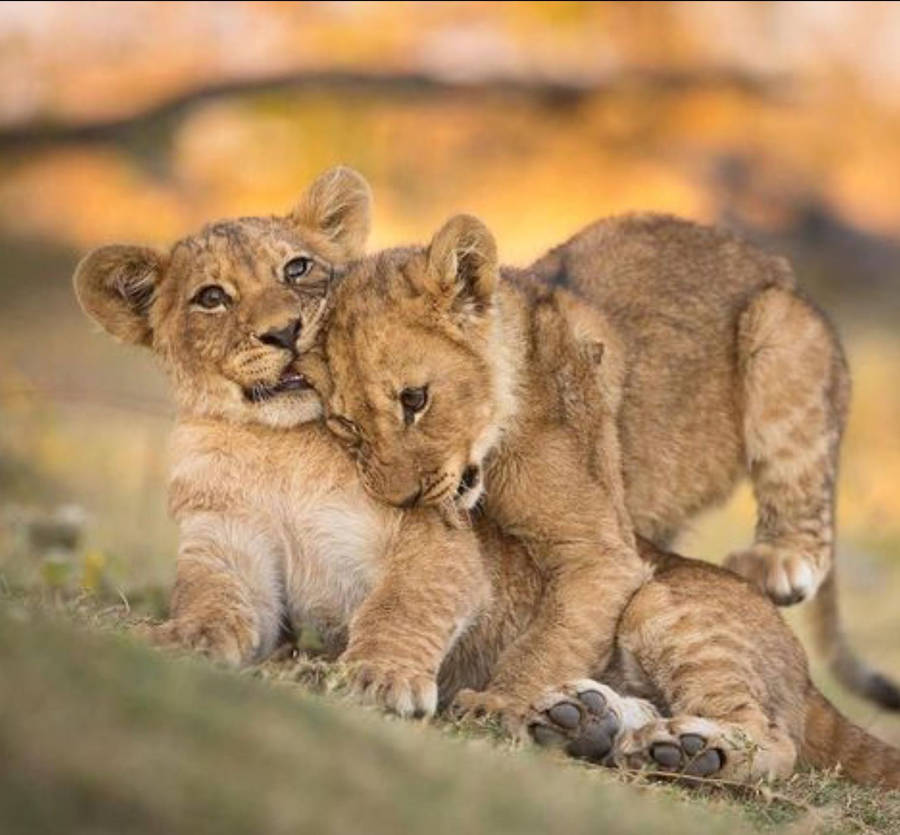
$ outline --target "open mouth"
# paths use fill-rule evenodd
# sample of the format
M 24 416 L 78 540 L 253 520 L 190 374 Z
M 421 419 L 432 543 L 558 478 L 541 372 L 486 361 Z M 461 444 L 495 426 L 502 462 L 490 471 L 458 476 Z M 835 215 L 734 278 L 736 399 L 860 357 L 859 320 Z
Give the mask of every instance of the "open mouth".
M 288 367 L 274 384 L 264 383 L 255 383 L 244 389 L 244 394 L 247 400 L 254 403 L 263 402 L 286 392 L 306 390 L 313 388 L 304 375 Z

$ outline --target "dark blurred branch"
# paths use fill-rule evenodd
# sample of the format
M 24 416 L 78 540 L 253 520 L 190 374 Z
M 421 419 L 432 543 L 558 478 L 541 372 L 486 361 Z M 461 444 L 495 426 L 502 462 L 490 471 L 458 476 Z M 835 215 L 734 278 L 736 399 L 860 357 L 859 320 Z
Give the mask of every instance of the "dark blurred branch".
M 159 121 L 179 119 L 194 106 L 218 98 L 293 90 L 365 93 L 384 95 L 483 95 L 504 94 L 525 96 L 560 105 L 576 103 L 584 96 L 626 88 L 634 88 L 666 92 L 724 86 L 758 97 L 770 98 L 785 87 L 786 78 L 752 75 L 733 68 L 689 70 L 631 70 L 593 82 L 581 84 L 533 79 L 486 79 L 462 82 L 420 73 L 303 72 L 257 78 L 242 78 L 213 83 L 182 91 L 138 113 L 86 122 L 39 121 L 0 128 L 0 150 L 7 151 L 71 142 L 111 141 L 125 138 Z

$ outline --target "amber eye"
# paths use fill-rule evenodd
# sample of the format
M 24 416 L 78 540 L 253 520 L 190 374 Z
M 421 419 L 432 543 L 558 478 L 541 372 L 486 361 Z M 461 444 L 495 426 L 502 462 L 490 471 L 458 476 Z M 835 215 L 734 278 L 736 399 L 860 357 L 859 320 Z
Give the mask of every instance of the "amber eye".
M 215 285 L 209 285 L 200 289 L 192 298 L 191 302 L 207 310 L 213 310 L 221 307 L 225 307 L 231 300 L 227 292 L 221 286 Z
M 286 263 L 283 269 L 284 281 L 289 284 L 294 284 L 308 274 L 311 270 L 314 263 L 312 258 L 305 256 L 299 256 L 292 259 Z
M 415 415 L 421 412 L 427 404 L 428 400 L 428 390 L 427 386 L 413 388 L 407 388 L 401 391 L 399 399 L 403 408 L 404 416 L 404 420 L 407 425 L 411 424 L 415 420 Z

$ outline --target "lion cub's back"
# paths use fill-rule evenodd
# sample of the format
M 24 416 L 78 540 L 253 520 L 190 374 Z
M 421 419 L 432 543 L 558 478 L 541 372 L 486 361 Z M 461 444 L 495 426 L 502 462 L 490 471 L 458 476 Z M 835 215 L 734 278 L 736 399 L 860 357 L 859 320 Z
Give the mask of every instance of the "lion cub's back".
M 692 514 L 721 500 L 745 469 L 737 343 L 738 318 L 754 295 L 769 286 L 794 287 L 794 279 L 788 263 L 726 231 L 665 215 L 637 214 L 598 221 L 538 261 L 534 268 L 540 279 L 571 288 L 600 308 L 612 323 L 622 341 L 627 368 L 620 422 L 629 509 L 641 534 L 662 541 Z
M 784 258 L 773 255 L 727 230 L 663 214 L 637 213 L 603 219 L 587 227 L 537 261 L 533 268 L 543 280 L 572 289 L 612 314 L 636 313 L 643 309 L 656 314 L 666 312 L 714 323 L 719 322 L 723 310 L 743 307 L 748 296 L 772 284 L 793 289 L 795 281 L 790 265 Z

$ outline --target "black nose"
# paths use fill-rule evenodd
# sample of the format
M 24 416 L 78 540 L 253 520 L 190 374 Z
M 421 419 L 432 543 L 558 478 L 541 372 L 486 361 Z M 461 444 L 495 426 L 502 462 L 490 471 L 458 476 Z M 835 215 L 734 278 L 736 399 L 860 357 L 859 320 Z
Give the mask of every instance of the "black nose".
M 283 328 L 270 330 L 258 336 L 258 339 L 265 344 L 290 350 L 294 349 L 296 340 L 301 328 L 301 323 L 300 319 L 296 319 Z

